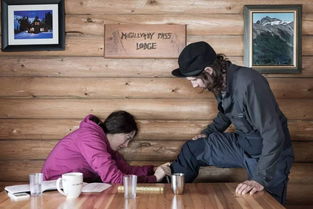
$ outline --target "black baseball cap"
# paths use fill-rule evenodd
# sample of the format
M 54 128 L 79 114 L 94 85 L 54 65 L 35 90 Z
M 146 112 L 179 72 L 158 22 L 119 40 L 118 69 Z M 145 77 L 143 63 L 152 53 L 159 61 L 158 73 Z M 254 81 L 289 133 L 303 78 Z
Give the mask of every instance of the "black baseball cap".
M 204 69 L 206 67 L 212 64 L 213 64 L 216 59 L 217 56 L 214 50 L 208 43 L 201 41 L 202 42 L 198 42 L 192 43 L 186 46 L 180 54 L 178 60 L 179 68 L 176 69 L 172 71 L 172 75 L 177 77 L 181 77 L 198 76 Z

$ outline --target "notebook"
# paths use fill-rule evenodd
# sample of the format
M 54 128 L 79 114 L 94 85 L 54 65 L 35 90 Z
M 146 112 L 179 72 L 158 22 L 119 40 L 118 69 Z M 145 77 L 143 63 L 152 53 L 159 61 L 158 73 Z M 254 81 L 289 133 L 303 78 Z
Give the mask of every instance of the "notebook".
M 82 192 L 101 192 L 111 187 L 111 185 L 106 183 L 85 183 L 84 181 L 83 185 Z M 30 189 L 29 184 L 24 184 L 20 185 L 7 186 L 3 189 L 9 193 L 14 194 L 24 192 L 30 192 Z M 57 190 L 56 185 L 56 180 L 50 180 L 48 181 L 43 181 L 42 187 L 42 191 Z

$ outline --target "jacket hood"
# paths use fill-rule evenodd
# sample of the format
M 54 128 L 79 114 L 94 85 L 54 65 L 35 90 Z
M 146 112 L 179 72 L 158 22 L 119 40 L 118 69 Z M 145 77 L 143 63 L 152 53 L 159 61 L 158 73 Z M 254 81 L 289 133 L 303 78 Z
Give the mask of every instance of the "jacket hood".
M 104 132 L 102 128 L 94 121 L 91 119 L 96 118 L 97 118 L 97 116 L 90 114 L 88 115 L 82 120 L 80 124 L 80 128 L 89 128 L 94 130 L 98 132 L 99 131 L 101 130 L 101 132 Z

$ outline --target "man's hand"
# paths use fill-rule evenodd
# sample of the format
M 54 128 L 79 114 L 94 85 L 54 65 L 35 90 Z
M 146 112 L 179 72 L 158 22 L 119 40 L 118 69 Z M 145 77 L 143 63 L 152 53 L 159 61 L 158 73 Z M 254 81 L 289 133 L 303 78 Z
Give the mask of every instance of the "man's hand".
M 195 136 L 191 139 L 194 140 L 196 140 L 200 138 L 205 138 L 208 136 L 204 134 L 200 134 Z
M 236 194 L 243 195 L 249 193 L 251 195 L 257 192 L 264 190 L 264 186 L 253 180 L 248 180 L 239 184 L 236 189 Z
M 166 175 L 171 175 L 170 163 L 168 162 L 166 163 L 165 163 L 157 167 L 154 174 L 156 176 L 157 182 L 160 182 L 165 176 Z

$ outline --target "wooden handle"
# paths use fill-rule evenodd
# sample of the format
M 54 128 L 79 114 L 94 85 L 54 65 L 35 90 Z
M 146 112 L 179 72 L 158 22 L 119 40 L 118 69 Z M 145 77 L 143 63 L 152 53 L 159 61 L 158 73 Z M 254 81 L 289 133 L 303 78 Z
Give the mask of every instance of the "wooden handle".
M 141 191 L 142 193 L 149 192 L 158 192 L 163 193 L 164 189 L 164 187 L 156 186 L 137 186 L 136 188 L 136 192 L 140 193 Z M 124 186 L 118 186 L 118 192 L 124 192 Z

